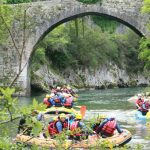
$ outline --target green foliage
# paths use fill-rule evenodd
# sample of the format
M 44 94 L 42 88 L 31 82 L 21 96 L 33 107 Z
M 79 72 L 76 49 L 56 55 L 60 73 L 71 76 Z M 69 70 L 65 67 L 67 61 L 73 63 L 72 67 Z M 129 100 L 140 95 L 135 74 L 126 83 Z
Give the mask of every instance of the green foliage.
M 32 60 L 32 62 L 33 66 L 31 66 L 35 69 L 33 70 L 38 70 L 40 66 L 39 64 L 40 64 L 44 65 L 42 64 L 46 63 L 45 50 L 43 47 L 38 47 L 40 48 L 37 48 L 33 55 Z M 38 62 L 40 63 L 37 63 Z
M 88 4 L 93 4 L 98 2 L 102 2 L 102 0 L 77 0 L 80 2 Z
M 18 123 L 14 120 L 17 120 L 22 117 L 26 119 L 26 129 L 29 128 L 31 129 L 31 134 L 35 136 L 38 136 L 41 131 L 42 131 L 43 127 L 42 123 L 37 120 L 36 118 L 37 112 L 42 111 L 44 111 L 46 107 L 43 103 L 39 104 L 34 98 L 33 103 L 34 104 L 27 106 L 21 106 L 18 104 L 18 100 L 17 98 L 12 96 L 15 92 L 15 89 L 8 88 L 4 89 L 0 88 L 1 93 L 0 100 L 0 129 L 3 129 L 3 131 L 0 130 L 0 149 L 4 150 L 9 149 L 14 149 L 21 150 L 24 146 L 24 144 L 18 144 L 12 143 L 11 139 L 7 137 L 12 136 L 11 134 L 10 136 L 10 127 L 9 127 L 10 125 L 12 130 L 14 127 L 14 134 L 18 134 L 16 133 L 15 133 L 18 127 Z
M 150 38 L 149 37 L 146 39 L 141 39 L 140 44 L 140 49 L 139 58 L 145 62 L 145 68 L 149 71 L 150 69 Z M 150 0 L 144 0 L 144 4 L 142 8 L 142 12 L 145 13 L 150 13 Z M 148 25 L 150 31 L 150 22 Z M 150 74 L 149 72 L 147 73 Z
M 149 38 L 147 39 L 143 39 L 145 38 L 141 39 L 140 47 L 140 51 L 139 58 L 145 62 L 145 68 L 149 70 L 150 70 L 150 39 Z
M 13 18 L 12 8 L 10 6 L 6 5 L 0 5 L 0 36 L 1 34 L 0 39 L 0 43 L 1 45 L 6 43 L 6 39 L 7 39 L 9 35 L 9 30 L 7 30 L 12 28 Z
M 138 59 L 138 49 L 139 37 L 133 32 L 129 30 L 126 35 L 118 35 L 114 33 L 112 34 L 101 30 L 100 26 L 96 26 L 92 28 L 88 25 L 82 22 L 86 19 L 81 18 L 75 21 L 71 21 L 56 28 L 50 33 L 47 36 L 40 44 L 39 46 L 46 54 L 47 62 L 57 70 L 63 70 L 71 67 L 75 69 L 80 68 L 84 68 L 95 69 L 99 68 L 102 64 L 109 64 L 109 62 L 115 63 L 120 67 L 126 67 L 127 70 L 132 73 L 136 73 L 143 69 L 143 64 Z M 40 66 L 39 59 L 35 62 L 35 64 Z
M 142 8 L 142 12 L 146 13 L 150 13 L 150 0 L 144 0 L 144 4 Z
M 114 20 L 109 17 L 105 16 L 106 17 L 102 16 L 92 16 L 92 18 L 95 24 L 97 24 L 99 27 L 100 25 L 100 27 L 104 33 L 105 32 L 114 33 L 119 24 L 118 22 Z
M 7 0 L 8 5 L 9 4 L 13 4 L 24 3 L 28 3 L 32 1 L 33 0 Z

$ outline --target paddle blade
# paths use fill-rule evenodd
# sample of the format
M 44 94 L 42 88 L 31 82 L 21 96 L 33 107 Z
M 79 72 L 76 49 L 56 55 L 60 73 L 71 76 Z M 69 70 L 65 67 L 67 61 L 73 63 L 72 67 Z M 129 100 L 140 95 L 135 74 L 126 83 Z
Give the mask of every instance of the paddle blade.
M 150 110 L 148 113 L 147 111 L 146 118 L 146 119 L 150 119 Z
M 82 118 L 84 118 L 86 111 L 86 106 L 82 106 L 81 105 L 80 112 L 82 116 Z

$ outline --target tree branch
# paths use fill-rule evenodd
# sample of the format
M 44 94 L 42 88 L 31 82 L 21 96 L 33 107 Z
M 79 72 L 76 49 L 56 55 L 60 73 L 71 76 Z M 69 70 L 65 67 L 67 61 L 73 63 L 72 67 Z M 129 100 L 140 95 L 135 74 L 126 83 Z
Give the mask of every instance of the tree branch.
M 10 122 L 11 122 L 22 117 L 19 116 L 14 118 L 13 118 L 10 120 L 0 122 L 0 125 Z
M 9 113 L 10 117 L 10 121 L 12 121 L 13 117 L 12 119 L 12 114 L 9 107 L 7 109 Z
M 26 62 L 22 69 L 21 69 L 13 80 L 10 84 L 9 87 L 13 87 L 12 86 L 19 76 L 24 69 L 27 64 L 27 62 Z
M 20 57 L 20 53 L 15 41 L 11 32 L 6 22 L 5 21 L 4 17 L 1 15 L 0 16 L 1 18 L 4 23 L 7 30 L 10 35 L 11 38 L 15 48 L 19 55 Z

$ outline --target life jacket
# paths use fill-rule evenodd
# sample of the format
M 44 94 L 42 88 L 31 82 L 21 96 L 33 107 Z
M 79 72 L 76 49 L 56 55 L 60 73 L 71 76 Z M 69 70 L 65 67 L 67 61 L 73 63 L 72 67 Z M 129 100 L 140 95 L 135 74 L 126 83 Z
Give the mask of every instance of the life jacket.
M 50 108 L 51 104 L 48 100 L 48 98 L 44 98 L 43 103 L 47 105 L 48 108 L 49 106 Z
M 79 129 L 80 130 L 78 126 L 79 122 L 80 121 L 76 121 L 72 122 L 72 124 L 70 126 L 70 130 L 73 131 L 74 131 L 76 132 L 71 136 L 74 136 L 79 137 L 83 135 L 80 131 L 79 131 L 75 129 Z M 75 131 L 75 130 L 76 130 L 77 131 Z
M 149 102 L 144 102 L 143 105 L 142 105 L 140 110 L 144 112 L 147 112 L 149 108 L 150 105 Z M 143 108 L 143 106 L 144 104 L 146 109 Z
M 110 121 L 109 121 L 103 126 L 102 131 L 107 134 L 113 134 L 115 129 L 116 129 L 116 121 L 114 120 Z
M 136 101 L 136 105 L 137 103 L 139 106 L 143 106 L 142 105 L 144 101 L 143 99 L 139 100 L 141 99 L 137 99 Z
M 64 106 L 72 106 L 73 98 L 72 97 L 68 97 L 66 100 L 66 103 L 65 101 Z
M 55 103 L 61 103 L 61 101 L 56 95 L 54 98 Z
M 78 129 L 78 125 L 79 121 L 74 121 L 70 126 L 70 130 L 72 131 L 76 129 L 77 127 Z
M 50 135 L 54 135 L 59 133 L 57 129 L 56 124 L 59 120 L 55 120 L 57 121 L 53 121 L 49 123 L 48 127 L 48 131 Z M 63 129 L 68 127 L 68 123 L 65 121 L 66 122 L 62 122 Z
M 55 121 L 51 122 L 48 126 L 48 131 L 50 135 L 54 135 L 59 133 L 58 132 L 56 125 L 57 121 Z

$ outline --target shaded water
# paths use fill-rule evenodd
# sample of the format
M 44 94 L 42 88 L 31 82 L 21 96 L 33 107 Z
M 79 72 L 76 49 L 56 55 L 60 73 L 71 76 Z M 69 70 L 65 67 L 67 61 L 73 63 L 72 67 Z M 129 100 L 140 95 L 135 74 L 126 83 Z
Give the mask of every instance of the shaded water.
M 81 91 L 78 93 L 79 97 L 79 99 L 76 105 L 86 105 L 87 107 L 86 118 L 89 118 L 95 116 L 99 114 L 104 114 L 108 116 L 109 117 L 115 117 L 118 121 L 121 127 L 121 128 L 125 128 L 129 130 L 133 135 L 133 137 L 129 144 L 130 145 L 138 144 L 144 144 L 146 148 L 141 148 L 146 150 L 150 149 L 148 146 L 150 145 L 150 126 L 148 127 L 145 122 L 141 122 L 135 119 L 135 108 L 134 104 L 127 101 L 127 99 L 134 95 L 135 94 L 140 92 L 144 89 L 142 88 L 125 88 L 123 89 L 117 89 L 97 90 L 89 90 Z M 21 105 L 27 105 L 32 103 L 32 99 L 35 98 L 40 102 L 42 102 L 42 101 L 45 96 L 45 94 L 37 93 L 33 93 L 35 94 L 30 97 L 24 97 L 20 98 L 20 101 Z M 149 135 L 149 139 L 145 139 L 148 137 Z

